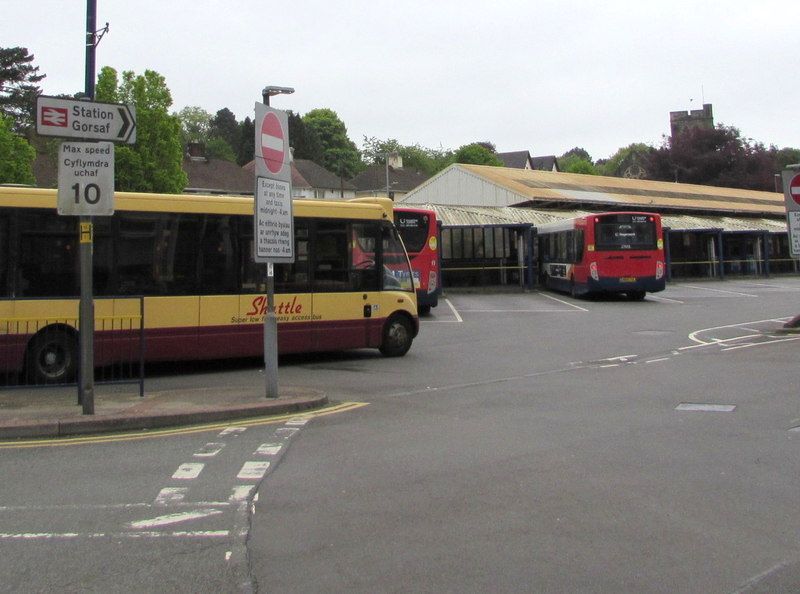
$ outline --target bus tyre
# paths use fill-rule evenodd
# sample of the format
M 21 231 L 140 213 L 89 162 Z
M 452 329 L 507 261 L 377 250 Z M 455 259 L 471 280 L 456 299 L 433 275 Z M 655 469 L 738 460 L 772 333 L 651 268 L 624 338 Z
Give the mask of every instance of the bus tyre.
M 383 334 L 383 340 L 379 350 L 384 356 L 391 357 L 399 357 L 405 355 L 411 346 L 413 337 L 411 324 L 404 316 L 396 315 L 389 318 L 384 327 Z
M 26 374 L 29 382 L 36 384 L 68 383 L 75 380 L 78 365 L 77 342 L 74 335 L 63 330 L 47 330 L 35 336 L 28 349 L 26 365 Z

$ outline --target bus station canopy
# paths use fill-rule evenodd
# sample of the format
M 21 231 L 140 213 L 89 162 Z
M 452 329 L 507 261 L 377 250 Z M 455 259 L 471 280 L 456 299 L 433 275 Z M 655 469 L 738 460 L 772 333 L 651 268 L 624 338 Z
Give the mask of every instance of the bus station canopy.
M 457 207 L 525 207 L 525 209 L 570 211 L 574 217 L 578 209 L 587 212 L 615 210 L 633 210 L 658 212 L 663 214 L 727 217 L 783 218 L 785 214 L 784 196 L 780 193 L 667 182 L 476 165 L 454 164 L 422 184 L 403 198 L 403 204 L 427 204 Z

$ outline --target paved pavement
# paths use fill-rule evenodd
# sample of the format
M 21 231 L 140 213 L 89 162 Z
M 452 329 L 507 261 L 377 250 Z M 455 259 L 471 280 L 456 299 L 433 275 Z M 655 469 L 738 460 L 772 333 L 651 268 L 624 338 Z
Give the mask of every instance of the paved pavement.
M 137 385 L 125 386 L 101 386 L 95 385 L 94 415 L 85 415 L 78 401 L 76 386 L 41 389 L 0 389 L 0 439 L 51 437 L 188 425 L 226 420 L 299 412 L 324 406 L 328 401 L 324 393 L 313 390 L 280 386 L 278 398 L 266 399 L 264 386 L 250 388 L 244 387 L 151 391 L 140 398 Z

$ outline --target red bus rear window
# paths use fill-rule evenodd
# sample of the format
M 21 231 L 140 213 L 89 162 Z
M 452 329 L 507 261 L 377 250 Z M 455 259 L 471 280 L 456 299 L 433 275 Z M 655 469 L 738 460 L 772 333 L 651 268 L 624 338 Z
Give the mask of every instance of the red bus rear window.
M 398 230 L 408 253 L 421 251 L 425 246 L 428 238 L 429 226 L 430 222 L 427 214 L 407 212 L 395 212 L 395 225 Z
M 657 249 L 657 240 L 656 225 L 653 217 L 646 215 L 616 214 L 595 217 L 595 242 L 597 250 L 642 250 Z

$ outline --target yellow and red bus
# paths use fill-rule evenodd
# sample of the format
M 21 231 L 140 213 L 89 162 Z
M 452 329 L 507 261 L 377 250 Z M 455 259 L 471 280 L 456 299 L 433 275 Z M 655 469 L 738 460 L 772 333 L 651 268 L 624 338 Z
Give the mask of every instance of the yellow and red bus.
M 418 308 L 420 314 L 428 314 L 431 308 L 438 306 L 438 299 L 442 292 L 442 287 L 440 275 L 439 225 L 435 212 L 431 210 L 401 206 L 394 206 L 394 223 L 400 234 L 409 256 L 416 286 Z
M 537 226 L 540 282 L 546 287 L 569 292 L 574 296 L 590 293 L 622 293 L 632 300 L 643 300 L 647 292 L 657 292 L 665 289 L 665 260 L 661 220 L 659 214 L 643 212 L 606 212 L 578 217 Z
M 253 262 L 253 197 L 240 196 L 166 195 L 116 192 L 114 216 L 94 218 L 93 268 L 96 344 L 117 330 L 104 331 L 103 319 L 143 316 L 146 362 L 257 356 L 263 354 L 263 321 L 266 310 L 266 267 Z M 388 198 L 352 201 L 294 200 L 295 263 L 275 265 L 275 310 L 278 321 L 278 353 L 377 348 L 386 356 L 403 356 L 420 329 L 408 257 L 392 221 L 392 203 Z M 77 219 L 56 214 L 56 190 L 0 186 L 0 371 L 19 371 L 38 384 L 74 379 L 78 358 L 77 319 L 80 290 Z M 113 363 L 124 349 L 95 349 L 96 366 Z

